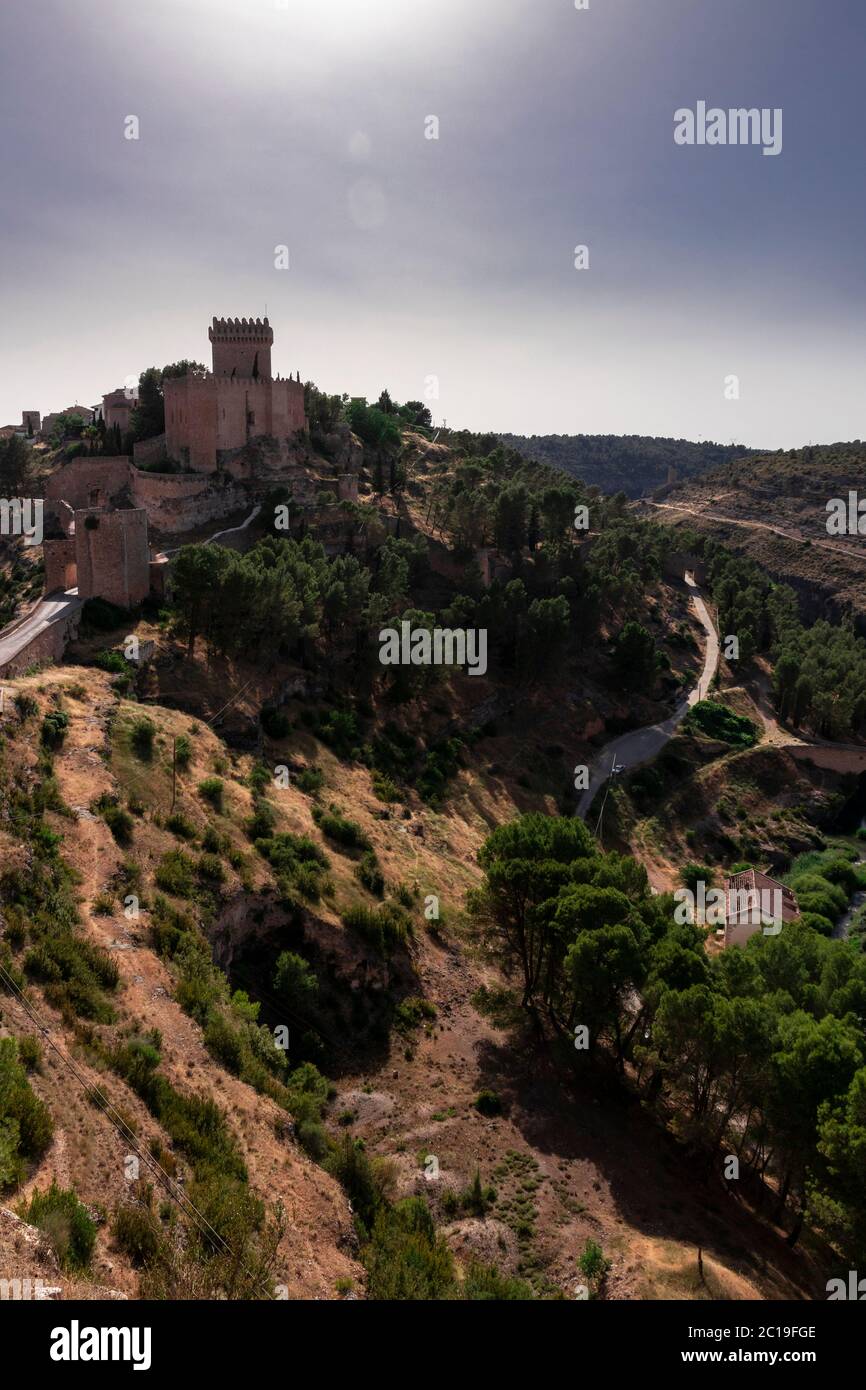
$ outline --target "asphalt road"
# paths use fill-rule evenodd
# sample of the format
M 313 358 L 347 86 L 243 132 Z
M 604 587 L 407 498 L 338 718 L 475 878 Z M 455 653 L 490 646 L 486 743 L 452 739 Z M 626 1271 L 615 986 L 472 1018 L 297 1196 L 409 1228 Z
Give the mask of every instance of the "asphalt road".
M 80 608 L 83 602 L 78 596 L 76 589 L 65 592 L 58 591 L 42 599 L 27 617 L 13 621 L 0 634 L 0 668 L 15 657 L 32 639 L 60 618 L 69 616 Z
M 614 764 L 625 770 L 633 769 L 654 759 L 672 736 L 691 706 L 707 696 L 718 665 L 719 653 L 719 639 L 706 605 L 691 575 L 686 575 L 685 580 L 692 590 L 691 600 L 706 633 L 707 643 L 703 670 L 697 684 L 669 718 L 662 722 L 635 730 L 620 736 L 605 745 L 590 766 L 589 787 L 582 793 L 576 813 L 584 819 L 595 796 L 610 775 Z

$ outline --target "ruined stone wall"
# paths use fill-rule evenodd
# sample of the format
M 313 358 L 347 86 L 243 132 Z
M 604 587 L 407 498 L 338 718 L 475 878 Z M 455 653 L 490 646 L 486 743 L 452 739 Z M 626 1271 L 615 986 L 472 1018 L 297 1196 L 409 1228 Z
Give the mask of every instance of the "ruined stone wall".
M 76 510 L 92 507 L 102 507 L 119 504 L 128 494 L 131 470 L 129 459 L 125 456 L 109 457 L 86 457 L 73 460 L 49 478 L 45 488 L 45 503 L 64 501 Z
M 93 510 L 75 511 L 75 542 L 78 591 L 81 598 L 100 597 L 123 608 L 133 607 L 147 597 L 150 586 L 149 563 L 150 559 L 147 535 L 147 512 L 141 509 L 106 512 Z

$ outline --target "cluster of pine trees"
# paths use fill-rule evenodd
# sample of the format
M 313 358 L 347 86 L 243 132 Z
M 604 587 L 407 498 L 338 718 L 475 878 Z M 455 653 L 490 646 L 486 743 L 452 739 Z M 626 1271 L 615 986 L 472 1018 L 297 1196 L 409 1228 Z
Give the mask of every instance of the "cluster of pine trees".
M 787 1214 L 792 1245 L 806 1220 L 821 1228 L 848 1257 L 866 1260 L 866 1191 L 862 1183 L 866 1143 L 866 956 L 849 942 L 829 940 L 804 923 L 786 923 L 779 937 L 755 935 L 745 947 L 708 958 L 700 928 L 675 922 L 673 897 L 651 895 L 643 867 L 629 857 L 602 853 L 582 821 L 531 814 L 495 829 L 478 854 L 486 882 L 470 896 L 471 913 L 487 946 L 520 988 L 524 1007 L 547 1019 L 556 1031 L 574 1042 L 589 1067 L 613 1067 L 649 1101 L 670 1115 L 681 1139 L 710 1166 L 723 1154 L 737 1156 L 741 1177 L 765 1180 L 764 1195 L 773 1198 L 777 1221 Z

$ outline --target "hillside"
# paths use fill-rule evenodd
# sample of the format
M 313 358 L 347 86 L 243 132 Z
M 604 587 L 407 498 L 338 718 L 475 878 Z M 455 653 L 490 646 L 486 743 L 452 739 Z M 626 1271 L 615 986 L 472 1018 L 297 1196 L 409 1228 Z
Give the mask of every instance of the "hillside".
M 1 1184 L 20 1277 L 42 1278 L 64 1296 L 433 1299 L 682 1298 L 813 1298 L 839 1250 L 856 1242 L 854 1197 L 797 1246 L 804 1177 L 782 1182 L 794 1141 L 781 1123 L 777 1084 L 732 1053 L 712 1083 L 729 1131 L 690 1109 L 691 1046 L 678 1050 L 673 1008 L 727 1010 L 729 991 L 746 1017 L 772 994 L 764 1041 L 781 1049 L 790 1009 L 762 972 L 774 964 L 758 940 L 735 981 L 707 931 L 675 923 L 671 894 L 694 855 L 712 875 L 747 857 L 782 870 L 804 852 L 822 852 L 856 790 L 850 777 L 794 762 L 787 743 L 806 740 L 769 715 L 767 658 L 753 689 L 724 667 L 715 698 L 757 733 L 736 747 L 687 722 L 652 769 L 632 773 L 614 790 L 600 840 L 576 816 L 576 776 L 615 735 L 667 721 L 702 672 L 704 632 L 662 528 L 483 437 L 400 428 L 390 440 L 375 436 L 381 421 L 352 406 L 358 501 L 321 498 L 280 530 L 281 488 L 261 492 L 260 512 L 229 546 L 180 535 L 168 597 L 129 613 L 92 601 L 65 660 L 5 682 L 0 797 L 3 1004 L 0 1024 Z M 832 1024 L 847 1030 L 864 958 L 811 924 L 787 987 L 805 1019 L 815 1007 L 814 972 Z M 382 631 L 484 632 L 484 667 L 382 662 Z M 737 1144 L 746 1179 L 733 1191 L 720 1175 L 721 1144 Z M 311 440 L 310 488 L 326 478 L 327 443 Z M 571 1038 L 577 1019 L 591 1023 L 592 1049 L 582 1057 Z M 711 593 L 736 557 L 721 548 L 712 560 Z M 745 594 L 758 589 L 752 572 L 735 571 Z M 130 660 L 132 636 L 152 655 Z M 701 716 L 727 730 L 716 705 Z M 851 1079 L 834 1073 L 835 1100 Z
M 759 563 L 774 578 L 795 588 L 805 613 L 813 619 L 824 615 L 838 620 L 850 612 L 861 632 L 866 631 L 866 563 L 860 534 L 828 534 L 828 502 L 839 498 L 847 512 L 849 493 L 862 490 L 866 456 L 866 446 L 856 441 L 753 457 L 746 464 L 736 462 L 669 488 L 662 499 L 644 502 L 645 513 L 683 532 L 711 536 Z
M 499 437 L 504 443 L 527 457 L 548 465 L 607 494 L 622 492 L 631 499 L 644 496 L 676 480 L 697 478 L 726 464 L 759 452 L 740 445 L 723 445 L 711 442 L 698 443 L 686 440 L 660 437 L 617 435 L 534 435 L 530 437 L 505 434 Z

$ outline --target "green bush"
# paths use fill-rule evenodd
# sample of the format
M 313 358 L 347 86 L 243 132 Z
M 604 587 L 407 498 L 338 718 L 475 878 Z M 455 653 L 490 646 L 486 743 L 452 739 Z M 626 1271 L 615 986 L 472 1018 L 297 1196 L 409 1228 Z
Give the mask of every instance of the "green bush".
M 179 837 L 187 841 L 195 839 L 196 834 L 196 827 L 187 816 L 180 812 L 175 812 L 167 818 L 165 823 L 168 830 Z
M 502 1102 L 497 1092 L 490 1089 L 483 1089 L 476 1098 L 474 1105 L 477 1111 L 485 1117 L 495 1117 L 502 1113 Z
M 28 1072 L 39 1071 L 41 1067 L 42 1057 L 42 1045 L 37 1038 L 30 1036 L 24 1036 L 18 1039 L 17 1044 L 19 1059 Z
M 130 674 L 132 668 L 120 651 L 108 649 L 103 649 L 97 653 L 94 659 L 94 664 L 101 670 L 114 674 Z
M 374 851 L 366 851 L 355 870 L 356 876 L 365 888 L 377 897 L 383 897 L 385 886 L 385 879 Z
M 155 879 L 157 886 L 174 896 L 187 898 L 193 895 L 195 887 L 195 866 L 193 860 L 181 850 L 172 850 L 164 854 L 156 870 Z
M 64 741 L 69 724 L 69 715 L 60 710 L 52 710 L 44 717 L 41 728 L 41 740 L 46 747 L 52 749 L 60 747 Z
M 203 853 L 198 860 L 198 872 L 201 877 L 213 883 L 221 883 L 225 881 L 226 873 L 219 856 L 213 853 Z
M 131 746 L 140 759 L 147 761 L 152 758 L 156 727 L 153 721 L 148 716 L 141 716 L 136 719 L 131 726 L 130 737 Z
M 198 790 L 199 794 L 217 813 L 221 814 L 223 810 L 224 798 L 224 782 L 218 777 L 210 777 L 199 783 Z
M 116 805 L 105 806 L 102 814 L 104 820 L 117 844 L 125 848 L 132 843 L 134 824 L 134 820 L 128 811 Z
M 377 909 L 372 909 L 360 904 L 349 908 L 342 914 L 342 923 L 349 929 L 357 932 L 379 955 L 387 956 L 406 944 L 411 930 L 411 923 L 407 913 L 397 903 L 386 903 Z
M 295 778 L 295 785 L 303 792 L 308 795 L 314 795 L 320 791 L 324 782 L 324 773 L 317 767 L 311 766 L 302 770 Z
M 162 1246 L 162 1232 L 158 1218 L 148 1209 L 138 1206 L 122 1206 L 116 1211 L 112 1228 L 113 1235 L 119 1249 L 129 1257 L 135 1267 L 141 1268 L 153 1262 L 160 1253 Z
M 43 1231 L 53 1248 L 63 1270 L 85 1270 L 89 1264 L 98 1228 L 72 1189 L 62 1189 L 53 1181 L 48 1191 L 35 1192 L 24 1213 L 26 1221 Z
M 184 771 L 189 767 L 192 757 L 192 746 L 189 738 L 185 735 L 181 735 L 177 737 L 175 744 L 175 754 L 176 764 L 179 770 Z
M 0 1190 L 18 1184 L 24 1176 L 24 1161 L 37 1159 L 48 1149 L 53 1137 L 53 1125 L 49 1111 L 32 1090 L 25 1069 L 28 1064 L 28 1054 L 11 1038 L 0 1038 Z M 33 1061 L 33 1052 L 29 1050 L 29 1060 Z M 35 1040 L 21 1040 L 32 1044 Z
M 737 715 L 726 706 L 718 702 L 703 699 L 693 706 L 683 721 L 683 728 L 687 731 L 698 730 L 710 738 L 741 748 L 753 747 L 758 738 L 758 731 L 754 723 L 745 717 Z
M 324 835 L 336 843 L 347 848 L 373 849 L 371 843 L 359 824 L 339 813 L 332 805 L 328 811 L 317 807 L 313 808 L 313 819 Z

